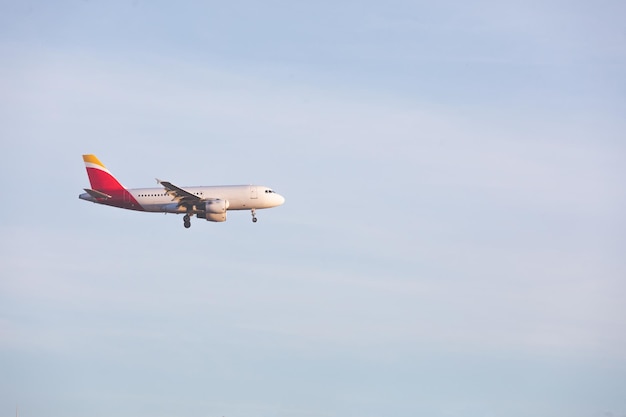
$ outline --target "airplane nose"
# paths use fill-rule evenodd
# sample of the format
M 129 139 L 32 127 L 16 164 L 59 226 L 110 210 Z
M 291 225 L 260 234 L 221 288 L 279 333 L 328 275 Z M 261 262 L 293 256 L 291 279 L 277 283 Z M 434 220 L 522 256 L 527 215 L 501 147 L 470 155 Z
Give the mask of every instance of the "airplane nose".
M 278 205 L 280 205 L 284 204 L 285 200 L 285 198 L 283 196 L 279 195 L 277 195 L 278 201 Z

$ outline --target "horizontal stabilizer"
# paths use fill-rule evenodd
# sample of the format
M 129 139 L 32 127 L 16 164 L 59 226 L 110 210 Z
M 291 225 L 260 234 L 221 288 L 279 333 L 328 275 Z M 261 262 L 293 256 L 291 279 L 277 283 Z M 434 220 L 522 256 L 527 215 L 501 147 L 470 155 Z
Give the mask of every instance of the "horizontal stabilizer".
M 85 189 L 87 188 L 83 189 L 90 195 L 95 198 L 98 199 L 107 199 L 112 198 L 112 196 L 102 192 L 96 190 L 90 189 Z

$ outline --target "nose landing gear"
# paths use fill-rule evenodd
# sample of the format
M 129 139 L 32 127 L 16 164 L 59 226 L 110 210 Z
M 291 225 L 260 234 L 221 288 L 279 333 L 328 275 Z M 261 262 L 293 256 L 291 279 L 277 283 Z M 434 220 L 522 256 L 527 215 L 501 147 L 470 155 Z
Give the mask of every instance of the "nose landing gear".
M 256 210 L 253 208 L 252 210 L 251 208 L 252 222 L 256 223 L 257 221 L 256 214 Z

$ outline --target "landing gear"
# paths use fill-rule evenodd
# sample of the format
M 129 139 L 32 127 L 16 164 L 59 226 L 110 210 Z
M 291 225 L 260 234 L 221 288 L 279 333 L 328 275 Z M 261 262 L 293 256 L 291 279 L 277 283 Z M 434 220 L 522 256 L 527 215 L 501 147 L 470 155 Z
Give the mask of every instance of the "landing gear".
M 183 218 L 184 222 L 184 227 L 186 228 L 190 228 L 191 224 L 190 223 L 190 216 L 187 214 L 185 214 Z
M 256 223 L 257 221 L 256 214 L 256 210 L 253 208 L 252 210 L 251 208 L 252 222 Z

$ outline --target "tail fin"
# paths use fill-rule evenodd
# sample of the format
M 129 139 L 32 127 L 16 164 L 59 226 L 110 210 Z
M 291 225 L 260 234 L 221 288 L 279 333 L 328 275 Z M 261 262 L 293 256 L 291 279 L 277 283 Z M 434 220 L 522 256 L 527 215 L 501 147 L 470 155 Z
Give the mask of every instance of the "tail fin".
M 83 158 L 92 189 L 110 194 L 111 191 L 118 191 L 125 190 L 125 188 L 108 170 L 98 159 L 95 155 L 91 154 L 83 155 Z

